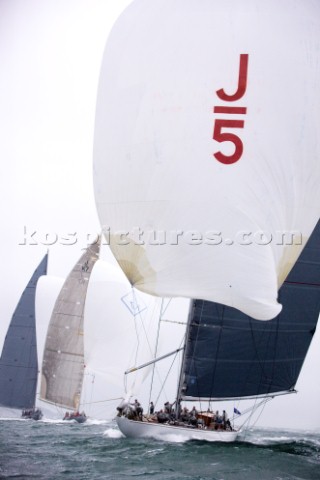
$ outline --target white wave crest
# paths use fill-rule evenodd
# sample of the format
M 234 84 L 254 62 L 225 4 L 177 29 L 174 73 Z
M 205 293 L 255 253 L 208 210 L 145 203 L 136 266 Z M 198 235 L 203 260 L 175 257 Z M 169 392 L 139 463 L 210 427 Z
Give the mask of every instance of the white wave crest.
M 109 438 L 123 438 L 124 436 L 118 429 L 114 428 L 108 428 L 108 429 L 104 431 L 103 435 L 104 435 Z
M 155 435 L 154 438 L 158 439 L 157 440 L 174 443 L 184 443 L 191 440 L 183 435 L 168 433 L 170 434 L 162 434 L 158 436 Z

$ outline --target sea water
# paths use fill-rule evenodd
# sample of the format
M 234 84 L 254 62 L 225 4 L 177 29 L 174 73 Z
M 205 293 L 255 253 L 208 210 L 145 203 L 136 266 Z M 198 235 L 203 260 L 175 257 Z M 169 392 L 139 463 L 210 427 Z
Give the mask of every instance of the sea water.
M 169 441 L 150 439 L 126 439 L 119 431 L 114 423 L 89 420 L 84 424 L 68 422 L 20 420 L 0 420 L 0 479 L 93 480 L 104 479 L 181 480 L 320 480 L 320 432 L 271 430 L 267 429 L 252 429 L 243 433 L 237 442 L 231 444 L 211 443 L 200 441 L 183 442 L 179 436 L 171 437 Z

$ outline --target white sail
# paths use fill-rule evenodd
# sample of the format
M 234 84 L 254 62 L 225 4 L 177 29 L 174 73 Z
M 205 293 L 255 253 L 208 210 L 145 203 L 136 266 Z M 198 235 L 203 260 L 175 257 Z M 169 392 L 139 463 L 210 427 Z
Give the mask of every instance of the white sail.
M 47 275 L 40 278 L 37 285 L 36 298 L 35 304 L 36 308 L 36 322 L 38 353 L 38 365 L 42 366 L 43 357 L 46 338 L 51 316 L 54 308 L 55 303 L 65 281 L 65 278 L 51 275 Z M 39 374 L 38 391 L 40 388 L 40 376 Z
M 271 0 L 267 2 L 256 0 L 164 0 L 136 0 L 123 13 L 111 32 L 103 58 L 97 102 L 94 150 L 94 178 L 97 209 L 114 254 L 130 282 L 139 290 L 160 296 L 180 296 L 210 300 L 234 307 L 257 319 L 274 318 L 282 308 L 277 302 L 277 292 L 300 254 L 319 217 L 320 193 L 320 116 L 320 63 L 319 58 L 320 4 L 316 1 Z
M 46 341 L 47 333 L 55 303 L 62 288 L 65 281 L 65 278 L 47 275 L 44 277 L 40 278 L 37 286 L 36 301 L 36 323 L 37 333 L 38 355 L 38 363 L 41 373 L 45 345 Z M 40 399 L 41 378 L 41 374 L 38 375 L 37 394 L 37 405 L 41 410 L 45 418 L 56 419 L 62 419 L 63 410 L 57 406 Z
M 146 410 L 148 405 L 152 367 L 137 371 L 124 376 L 124 372 L 131 367 L 137 367 L 143 363 L 154 358 L 157 339 L 158 325 L 162 301 L 158 298 L 134 290 L 119 267 L 111 265 L 100 260 L 96 266 L 89 285 L 85 311 L 84 332 L 84 345 L 85 373 L 81 401 L 88 414 L 95 418 L 105 418 L 110 419 L 115 416 L 117 406 L 125 395 L 137 396 Z M 183 341 L 186 327 L 182 324 L 175 324 L 165 321 L 183 319 L 187 315 L 188 301 L 176 299 L 170 310 L 163 315 L 164 331 L 168 335 L 165 344 L 160 337 L 158 352 L 167 352 Z M 154 378 L 154 387 L 158 395 L 159 387 L 164 381 L 168 366 L 168 362 L 163 362 L 157 368 Z M 173 377 L 174 383 L 166 386 L 171 395 L 176 388 L 178 380 L 178 370 Z M 158 402 L 159 408 L 168 398 L 162 395 Z
M 37 336 L 39 347 L 39 363 L 42 367 L 42 382 L 39 381 L 40 398 L 36 401 L 47 418 L 61 418 L 66 409 L 78 408 L 85 411 L 90 418 L 111 420 L 115 416 L 116 408 L 125 394 L 138 395 L 146 411 L 148 406 L 152 368 L 130 374 L 124 383 L 124 371 L 154 358 L 156 345 L 158 339 L 157 354 L 165 353 L 182 343 L 185 333 L 185 323 L 189 302 L 184 299 L 176 299 L 163 309 L 161 335 L 157 338 L 160 310 L 162 300 L 133 290 L 130 284 L 118 265 L 111 265 L 103 261 L 97 261 L 97 244 L 88 250 L 78 261 L 66 280 L 49 276 L 42 280 L 37 291 Z M 175 391 L 178 380 L 179 370 L 174 371 L 158 399 L 158 395 L 170 364 L 170 361 L 163 361 L 156 369 L 153 376 L 154 395 L 153 400 L 159 406 L 169 399 L 165 393 Z M 82 268 L 89 258 L 89 263 L 87 273 Z
M 93 268 L 98 258 L 99 250 L 99 244 L 97 243 L 88 247 L 70 273 L 64 283 L 54 306 L 47 333 L 43 356 L 41 376 L 40 399 L 61 407 L 75 409 L 79 408 L 84 372 L 84 347 L 83 334 L 84 310 L 89 279 Z

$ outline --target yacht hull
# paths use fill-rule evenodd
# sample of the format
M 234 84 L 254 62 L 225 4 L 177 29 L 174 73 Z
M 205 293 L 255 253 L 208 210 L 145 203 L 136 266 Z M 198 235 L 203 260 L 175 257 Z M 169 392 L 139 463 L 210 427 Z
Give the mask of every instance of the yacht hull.
M 123 416 L 121 417 L 116 417 L 116 421 L 120 431 L 127 437 L 132 438 L 143 438 L 170 439 L 170 436 L 175 436 L 182 437 L 183 440 L 199 440 L 211 442 L 234 442 L 239 434 L 239 431 L 212 430 L 196 428 L 192 428 L 185 426 L 178 426 L 145 421 L 130 420 Z

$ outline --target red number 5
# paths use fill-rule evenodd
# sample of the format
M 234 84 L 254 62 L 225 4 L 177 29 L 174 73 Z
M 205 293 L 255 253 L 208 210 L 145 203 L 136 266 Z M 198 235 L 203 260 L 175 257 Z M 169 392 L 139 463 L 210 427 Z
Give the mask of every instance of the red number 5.
M 228 141 L 232 142 L 235 146 L 235 150 L 233 154 L 228 156 L 223 154 L 219 151 L 214 153 L 214 157 L 220 162 L 224 164 L 232 164 L 236 162 L 240 159 L 243 152 L 243 144 L 240 138 L 236 134 L 221 131 L 223 127 L 230 128 L 244 128 L 244 120 L 238 120 L 216 119 L 214 129 L 213 135 L 213 139 L 220 143 Z

